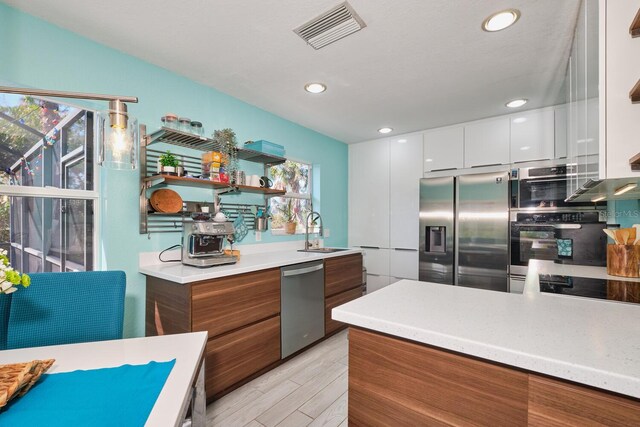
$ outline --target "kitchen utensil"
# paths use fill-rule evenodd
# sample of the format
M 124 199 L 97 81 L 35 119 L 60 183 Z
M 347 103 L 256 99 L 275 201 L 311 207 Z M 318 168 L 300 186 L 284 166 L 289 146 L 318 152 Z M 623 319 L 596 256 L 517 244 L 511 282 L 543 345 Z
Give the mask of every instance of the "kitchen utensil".
M 257 217 L 255 221 L 255 230 L 258 231 L 266 231 L 268 227 L 268 219 L 266 218 L 261 217 Z
M 603 229 L 603 230 L 608 237 L 610 237 L 617 245 L 617 240 L 615 232 L 615 230 L 607 229 Z
M 637 233 L 637 232 L 636 228 L 631 227 L 626 229 L 627 230 L 629 234 L 628 238 L 626 242 L 627 245 L 633 245 L 636 239 Z
M 233 223 L 235 231 L 234 236 L 234 241 L 238 242 L 244 239 L 248 233 L 248 228 L 243 214 L 239 213 L 237 217 Z
M 181 211 L 183 206 L 183 201 L 178 193 L 170 189 L 160 189 L 153 192 L 150 198 L 150 203 L 155 211 L 163 213 L 177 213 Z

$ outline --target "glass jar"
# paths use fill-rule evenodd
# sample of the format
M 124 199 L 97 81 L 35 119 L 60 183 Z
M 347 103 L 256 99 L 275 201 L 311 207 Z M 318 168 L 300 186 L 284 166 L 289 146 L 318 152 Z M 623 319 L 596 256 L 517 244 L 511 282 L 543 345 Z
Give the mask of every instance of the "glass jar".
M 190 125 L 191 129 L 191 133 L 192 133 L 199 136 L 204 136 L 204 129 L 202 123 L 197 121 L 191 121 Z
M 178 120 L 178 130 L 182 131 L 183 132 L 191 132 L 191 120 L 188 118 L 184 117 L 180 117 Z
M 178 129 L 178 119 L 177 115 L 171 113 L 167 113 L 161 120 L 163 124 L 163 126 L 172 129 Z

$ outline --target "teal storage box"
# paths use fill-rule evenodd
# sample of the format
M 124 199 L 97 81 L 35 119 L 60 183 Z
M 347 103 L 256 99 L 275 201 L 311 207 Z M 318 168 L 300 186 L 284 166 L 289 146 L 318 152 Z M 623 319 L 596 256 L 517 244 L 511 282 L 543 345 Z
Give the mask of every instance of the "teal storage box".
M 284 146 L 277 144 L 264 140 L 259 140 L 255 141 L 248 141 L 244 143 L 244 148 L 280 157 L 284 157 L 285 153 Z

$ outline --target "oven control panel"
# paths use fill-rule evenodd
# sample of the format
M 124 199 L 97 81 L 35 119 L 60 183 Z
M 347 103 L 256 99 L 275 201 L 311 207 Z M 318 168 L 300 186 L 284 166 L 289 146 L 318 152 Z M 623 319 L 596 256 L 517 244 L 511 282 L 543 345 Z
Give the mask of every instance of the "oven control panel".
M 586 212 L 560 212 L 538 213 L 517 213 L 517 222 L 522 223 L 590 223 L 599 222 L 599 212 L 588 211 Z

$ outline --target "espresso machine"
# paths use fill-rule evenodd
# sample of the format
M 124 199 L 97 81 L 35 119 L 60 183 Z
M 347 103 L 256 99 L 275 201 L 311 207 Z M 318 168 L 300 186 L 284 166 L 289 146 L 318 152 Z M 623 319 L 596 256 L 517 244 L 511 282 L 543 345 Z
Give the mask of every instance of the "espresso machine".
M 233 264 L 237 262 L 237 257 L 224 254 L 224 248 L 227 241 L 232 243 L 235 230 L 231 222 L 215 222 L 208 218 L 206 219 L 195 219 L 192 221 L 185 221 L 183 225 L 182 248 L 182 253 L 181 260 L 182 264 L 202 268 L 226 264 Z

